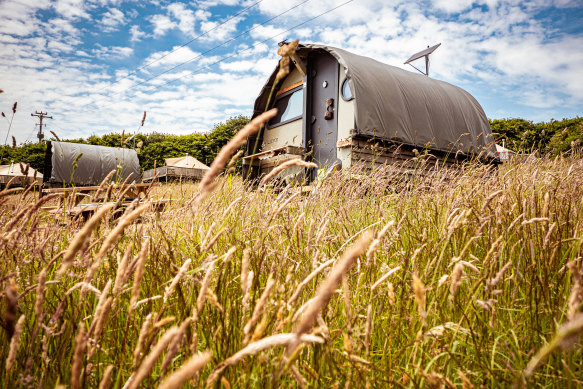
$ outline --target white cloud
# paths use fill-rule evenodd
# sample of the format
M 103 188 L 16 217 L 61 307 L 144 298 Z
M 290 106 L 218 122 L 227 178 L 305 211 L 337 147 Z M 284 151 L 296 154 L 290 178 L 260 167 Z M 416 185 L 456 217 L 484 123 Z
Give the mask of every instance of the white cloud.
M 575 50 L 572 47 L 583 47 L 583 37 L 574 37 L 562 38 L 552 41 L 542 40 L 534 36 L 528 36 L 520 40 L 510 41 L 497 38 L 490 38 L 479 45 L 489 51 L 485 59 L 495 66 L 495 70 L 505 76 L 499 79 L 506 83 L 513 82 L 522 83 L 526 89 L 530 85 L 537 85 L 541 87 L 525 92 L 523 102 L 527 105 L 539 108 L 547 108 L 558 105 L 559 100 L 564 104 L 583 104 L 583 68 L 579 65 L 583 59 L 583 52 Z M 559 95 L 568 95 L 570 101 L 566 101 Z
M 150 17 L 150 22 L 153 24 L 154 28 L 153 32 L 155 37 L 160 37 L 164 35 L 170 30 L 177 29 L 187 36 L 195 36 L 196 34 L 195 25 L 197 20 L 204 21 L 211 15 L 207 11 L 200 9 L 195 11 L 191 9 L 184 3 L 177 2 L 167 5 L 165 14 L 157 14 Z
M 168 6 L 168 12 L 173 18 L 177 20 L 177 27 L 180 31 L 186 35 L 194 35 L 195 31 L 195 20 L 196 20 L 194 12 L 190 9 L 187 8 L 185 4 L 181 3 L 173 3 Z
M 301 4 L 283 15 L 274 20 L 274 23 L 290 25 L 321 15 L 310 24 L 316 26 L 323 25 L 341 26 L 358 23 L 365 23 L 377 17 L 381 9 L 391 9 L 400 4 L 405 3 L 410 7 L 416 7 L 416 3 L 406 2 L 403 0 L 386 0 L 381 2 L 377 0 L 359 0 L 340 6 L 346 2 L 338 0 L 321 0 L 317 2 L 311 1 L 303 4 L 296 2 L 283 5 L 281 1 L 277 0 L 263 0 L 258 6 L 261 11 L 266 14 L 276 16 L 298 4 Z
M 171 50 L 152 53 L 149 57 L 144 60 L 144 64 L 153 64 L 150 66 L 176 65 L 187 62 L 193 60 L 201 55 L 199 52 L 194 52 L 188 47 L 175 46 Z
M 80 18 L 87 19 L 91 16 L 87 13 L 85 1 L 81 0 L 57 0 L 54 4 L 55 11 L 63 17 L 69 19 L 78 19 Z
M 177 27 L 177 24 L 173 21 L 168 16 L 160 14 L 156 14 L 149 19 L 154 26 L 153 32 L 154 36 L 162 36 L 168 31 Z
M 39 2 L 32 0 L 13 1 L 5 0 L 0 3 L 0 34 L 7 34 L 19 36 L 28 36 L 36 31 L 40 22 L 35 14 L 39 11 L 48 8 L 51 4 L 44 2 Z
M 249 0 L 245 1 L 235 0 L 200 0 L 195 2 L 198 8 L 199 7 L 204 8 L 208 8 L 217 6 L 221 5 L 228 6 L 234 6 L 239 5 L 243 7 L 246 7 L 250 5 L 250 1 Z
M 107 12 L 104 13 L 100 23 L 102 31 L 107 32 L 112 32 L 118 30 L 119 26 L 125 22 L 125 17 L 124 13 L 120 10 L 116 8 L 109 8 Z
M 201 33 L 204 33 L 203 39 L 206 40 L 217 41 L 221 41 L 225 40 L 233 35 L 237 30 L 237 24 L 244 19 L 241 17 L 234 17 L 226 22 L 220 21 L 201 21 Z
M 74 46 L 61 41 L 54 41 L 52 40 L 48 42 L 47 47 L 52 53 L 58 52 L 61 53 L 69 53 L 73 51 L 74 50 Z
M 543 109 L 547 109 L 552 107 L 563 103 L 563 99 L 560 98 L 552 93 L 549 93 L 545 88 L 536 87 L 532 88 L 529 88 L 521 93 L 519 97 L 522 102 L 526 105 L 537 108 Z
M 114 59 L 128 57 L 133 54 L 134 49 L 130 47 L 126 47 L 114 46 L 106 47 L 98 45 L 98 48 L 90 50 L 94 55 L 101 59 Z
M 68 35 L 76 37 L 80 35 L 79 29 L 74 26 L 71 21 L 63 18 L 52 18 L 43 26 L 48 35 L 57 36 Z
M 243 61 L 237 61 L 229 62 L 227 63 L 223 62 L 219 65 L 221 70 L 238 72 L 246 72 L 250 71 L 254 69 L 255 63 L 254 61 L 245 60 Z
M 132 25 L 130 29 L 130 41 L 133 42 L 137 42 L 141 40 L 143 38 L 147 36 L 147 34 L 140 30 L 139 26 L 137 25 Z
M 261 40 L 272 39 L 276 42 L 280 41 L 284 38 L 285 28 L 275 27 L 271 25 L 262 25 L 256 24 L 252 26 L 250 34 L 255 39 Z
M 471 7 L 475 0 L 433 0 L 433 5 L 437 8 L 444 11 L 449 13 L 453 13 L 460 12 L 467 9 Z
M 270 48 L 267 44 L 258 42 L 253 45 L 254 46 L 249 46 L 245 44 L 239 45 L 237 49 L 239 58 L 254 57 L 264 57 L 267 52 L 268 52 Z
M 139 12 L 135 9 L 131 9 L 127 11 L 127 15 L 129 18 L 133 19 L 139 16 Z

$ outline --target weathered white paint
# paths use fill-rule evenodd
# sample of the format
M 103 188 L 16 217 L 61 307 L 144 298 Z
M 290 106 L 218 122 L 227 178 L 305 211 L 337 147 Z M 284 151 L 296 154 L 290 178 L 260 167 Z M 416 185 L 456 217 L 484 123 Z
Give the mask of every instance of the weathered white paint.
M 351 132 L 354 128 L 355 119 L 354 118 L 354 103 L 355 99 L 346 102 L 342 97 L 341 88 L 346 76 L 346 69 L 342 66 L 340 66 L 338 88 L 339 88 L 338 95 L 337 111 L 338 119 L 338 141 L 341 142 L 347 140 L 352 136 Z M 337 157 L 341 160 L 343 169 L 351 166 L 351 147 L 339 147 L 337 150 Z
M 261 149 L 261 151 L 266 151 L 290 145 L 295 146 L 303 146 L 302 141 L 302 128 L 303 121 L 300 117 L 299 119 L 289 123 L 270 129 L 264 129 L 263 142 Z M 304 79 L 297 69 L 294 68 L 283 82 L 281 89 L 285 88 Z

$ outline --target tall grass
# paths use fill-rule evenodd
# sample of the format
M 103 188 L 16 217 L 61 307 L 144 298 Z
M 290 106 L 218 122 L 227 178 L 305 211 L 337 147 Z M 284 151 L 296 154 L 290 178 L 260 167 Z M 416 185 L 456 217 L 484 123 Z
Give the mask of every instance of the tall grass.
M 298 387 L 467 386 L 583 386 L 583 353 L 578 338 L 583 329 L 581 265 L 583 230 L 583 159 L 572 157 L 507 164 L 496 170 L 471 163 L 458 170 L 437 170 L 424 175 L 403 176 L 395 169 L 377 168 L 366 174 L 355 170 L 333 173 L 310 193 L 297 194 L 292 187 L 253 191 L 237 176 L 219 176 L 215 189 L 202 199 L 196 184 L 170 184 L 154 188 L 150 196 L 176 199 L 160 215 L 145 207 L 131 208 L 117 220 L 108 209 L 87 222 L 56 220 L 39 206 L 29 213 L 35 194 L 0 196 L 0 284 L 2 292 L 2 328 L 0 338 L 0 381 L 3 387 L 53 387 L 59 383 L 75 387 L 177 387 L 183 383 L 196 387 Z

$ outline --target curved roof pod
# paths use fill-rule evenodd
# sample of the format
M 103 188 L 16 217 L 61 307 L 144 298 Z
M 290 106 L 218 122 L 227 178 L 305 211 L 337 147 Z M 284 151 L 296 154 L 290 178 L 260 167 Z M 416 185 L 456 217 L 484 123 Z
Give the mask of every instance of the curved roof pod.
M 486 116 L 481 106 L 469 93 L 454 85 L 382 63 L 370 58 L 350 53 L 344 50 L 324 45 L 306 44 L 299 47 L 296 53 L 301 57 L 306 57 L 311 52 L 321 50 L 330 53 L 345 69 L 354 98 L 355 110 L 355 133 L 440 151 L 476 155 L 486 159 L 498 160 L 494 144 L 494 139 Z M 254 116 L 264 111 L 278 69 L 278 65 L 255 101 Z
M 64 142 L 52 141 L 47 143 L 47 155 L 45 159 L 45 178 L 49 183 L 82 186 L 99 185 L 113 169 L 117 173 L 111 178 L 116 182 L 122 183 L 130 176 L 130 183 L 139 182 L 141 176 L 139 160 L 136 151 L 131 149 Z

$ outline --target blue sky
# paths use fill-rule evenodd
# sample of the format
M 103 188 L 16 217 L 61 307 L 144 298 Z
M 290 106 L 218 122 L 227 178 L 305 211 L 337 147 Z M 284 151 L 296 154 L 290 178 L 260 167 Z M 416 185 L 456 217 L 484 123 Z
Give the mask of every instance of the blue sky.
M 427 0 L 423 1 L 401 0 L 354 0 L 342 6 L 348 0 L 296 0 L 287 2 L 272 0 L 129 1 L 119 0 L 1 0 L 0 5 L 0 90 L 0 109 L 10 118 L 12 104 L 17 100 L 18 106 L 11 132 L 19 142 L 36 140 L 35 118 L 29 115 L 38 110 L 47 111 L 55 119 L 47 121 L 47 128 L 63 138 L 83 137 L 124 130 L 132 132 L 138 129 L 144 109 L 148 114 L 143 131 L 183 134 L 208 130 L 215 124 L 238 114 L 250 115 L 255 97 L 277 62 L 277 42 L 284 39 L 332 45 L 413 71 L 403 63 L 411 54 L 433 44 L 443 44 L 431 57 L 431 76 L 462 87 L 476 97 L 490 118 L 520 117 L 537 122 L 583 115 L 583 1 L 579 0 Z M 4 142 L 9 124 L 4 120 L 0 126 L 0 141 Z

